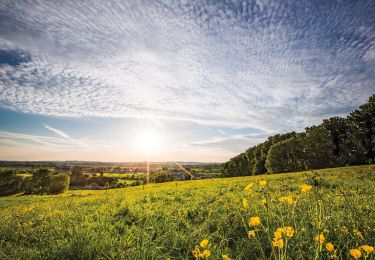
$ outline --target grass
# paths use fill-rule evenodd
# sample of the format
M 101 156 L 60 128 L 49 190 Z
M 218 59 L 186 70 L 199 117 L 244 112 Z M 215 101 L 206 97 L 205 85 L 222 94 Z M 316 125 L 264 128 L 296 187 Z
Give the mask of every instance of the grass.
M 258 258 L 289 259 L 314 259 L 328 258 L 334 255 L 339 259 L 350 259 L 350 250 L 365 245 L 373 246 L 375 241 L 374 205 L 375 201 L 375 165 L 318 170 L 316 174 L 307 172 L 259 176 L 201 180 L 148 185 L 121 189 L 92 191 L 70 191 L 62 195 L 50 196 L 16 196 L 0 198 L 0 258 L 87 259 L 194 259 L 192 251 L 196 250 L 196 257 L 204 257 L 203 250 L 209 250 L 211 259 L 222 259 L 224 254 L 233 259 L 254 259 Z M 274 247 L 272 242 L 281 241 L 274 238 L 276 229 L 283 227 L 292 227 L 294 236 L 288 237 L 291 233 L 281 232 L 283 248 Z M 253 226 L 249 225 L 249 217 L 259 217 L 262 224 Z M 305 183 L 313 186 L 310 192 L 301 192 L 300 185 Z M 334 251 L 330 252 L 325 248 L 328 241 L 334 245 Z M 317 242 L 315 238 L 319 233 L 325 237 L 323 243 Z M 200 241 L 208 239 L 208 246 L 204 248 L 200 247 Z M 243 190 L 250 182 L 255 183 L 249 191 Z M 282 202 L 278 200 L 282 197 L 290 198 L 294 201 L 290 205 L 287 198 Z M 267 182 L 265 188 L 259 185 L 260 179 Z M 266 205 L 261 204 L 264 198 L 268 199 Z M 368 255 L 367 259 L 373 259 L 373 253 Z M 366 256 L 365 251 L 361 250 L 362 258 Z M 254 232 L 249 239 L 248 231 Z

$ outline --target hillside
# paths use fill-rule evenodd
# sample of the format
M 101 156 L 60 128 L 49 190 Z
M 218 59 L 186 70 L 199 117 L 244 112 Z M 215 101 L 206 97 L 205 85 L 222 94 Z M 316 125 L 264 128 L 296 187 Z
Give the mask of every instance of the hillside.
M 334 255 L 348 258 L 350 250 L 365 245 L 374 245 L 375 165 L 320 170 L 315 173 L 307 172 L 249 177 L 242 177 L 157 184 L 121 189 L 101 191 L 70 191 L 66 194 L 53 196 L 16 196 L 0 198 L 0 253 L 4 258 L 95 259 L 143 259 L 147 258 L 164 259 L 170 258 L 191 259 L 195 250 L 196 256 L 204 258 L 209 252 L 212 259 L 221 259 L 224 254 L 233 259 L 274 258 L 312 258 L 319 255 L 326 256 Z M 198 249 L 200 241 L 208 238 L 208 247 Z M 301 184 L 312 185 L 312 190 L 305 192 L 301 191 Z M 334 245 L 335 251 L 330 252 L 326 247 L 328 241 Z M 274 233 L 279 227 L 288 227 L 284 233 Z M 318 234 L 325 236 L 321 244 L 315 240 Z M 259 217 L 260 225 L 253 219 L 249 222 L 250 217 Z M 279 234 L 281 239 L 273 238 Z M 267 183 L 258 183 L 264 179 Z

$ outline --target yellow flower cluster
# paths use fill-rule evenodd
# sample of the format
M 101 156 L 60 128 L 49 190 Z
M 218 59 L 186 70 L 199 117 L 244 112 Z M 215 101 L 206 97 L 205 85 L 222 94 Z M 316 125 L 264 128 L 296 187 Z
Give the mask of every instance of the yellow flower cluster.
M 260 217 L 256 216 L 254 217 L 250 217 L 249 221 L 249 225 L 252 226 L 259 226 L 261 223 Z
M 256 232 L 254 231 L 248 231 L 248 238 L 251 239 L 256 237 Z
M 246 191 L 251 191 L 252 187 L 253 189 L 254 183 L 249 183 L 245 188 Z
M 323 243 L 325 240 L 324 234 L 320 234 L 316 236 L 315 239 L 317 241 L 321 244 L 323 244 Z
M 358 249 L 350 249 L 350 255 L 355 259 L 359 259 L 361 256 L 362 255 L 360 250 Z
M 294 201 L 292 197 L 290 196 L 286 196 L 278 198 L 279 201 L 282 202 L 286 203 L 290 205 L 293 204 Z
M 197 246 L 192 252 L 192 253 L 196 260 L 197 259 L 208 259 L 211 255 L 211 254 L 210 250 L 204 248 L 208 247 L 209 243 L 210 242 L 206 239 L 205 239 L 200 242 L 200 248 Z M 200 249 L 202 248 L 203 250 Z
M 368 254 L 370 254 L 374 252 L 374 247 L 372 246 L 366 245 L 364 245 L 360 247 L 362 250 Z
M 309 192 L 312 188 L 312 186 L 310 185 L 304 184 L 300 186 L 302 192 Z
M 284 243 L 283 236 L 289 238 L 293 237 L 295 232 L 293 228 L 294 227 L 289 226 L 285 227 L 277 228 L 277 229 L 274 233 L 274 235 L 272 243 L 273 247 L 283 248 L 284 247 Z
M 354 229 L 354 234 L 359 238 L 362 240 L 364 240 L 364 238 L 362 234 L 358 229 Z
M 243 197 L 242 204 L 244 208 L 248 208 L 248 200 L 244 198 Z
M 374 252 L 374 247 L 372 246 L 367 245 L 363 245 L 358 248 L 350 249 L 349 254 L 355 259 L 359 259 L 362 255 L 362 251 L 364 252 L 365 256 L 366 259 L 369 255 L 370 254 Z
M 334 250 L 334 245 L 333 244 L 329 242 L 329 243 L 326 244 L 326 248 L 329 252 L 333 252 Z
M 261 187 L 265 187 L 267 185 L 267 181 L 263 180 L 262 179 L 259 183 L 259 184 Z

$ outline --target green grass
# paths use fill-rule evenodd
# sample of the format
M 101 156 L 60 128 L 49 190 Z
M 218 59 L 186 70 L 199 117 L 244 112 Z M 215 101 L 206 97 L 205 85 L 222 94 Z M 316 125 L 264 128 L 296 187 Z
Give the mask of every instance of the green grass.
M 312 259 L 327 258 L 334 253 L 340 260 L 349 258 L 349 250 L 367 244 L 373 246 L 375 241 L 374 207 L 375 203 L 375 165 L 319 170 L 317 176 L 306 172 L 248 177 L 228 178 L 166 183 L 110 190 L 88 191 L 70 191 L 62 195 L 50 196 L 16 196 L 0 198 L 0 258 L 5 257 L 27 259 L 31 258 L 68 259 L 193 259 L 193 251 L 204 238 L 209 240 L 208 249 L 212 259 L 222 259 L 222 255 L 228 255 L 233 259 L 273 258 L 278 259 Z M 279 249 L 272 246 L 272 239 L 277 228 L 291 226 L 295 231 L 293 237 L 286 239 L 283 234 L 284 247 Z M 249 217 L 260 216 L 261 225 L 252 227 L 248 225 Z M 305 193 L 301 192 L 300 185 L 304 183 L 313 185 L 312 191 Z M 293 197 L 293 204 L 281 202 L 277 199 L 284 196 Z M 327 242 L 333 243 L 336 251 L 331 253 L 324 248 Z M 319 234 L 324 234 L 326 240 L 321 244 L 314 239 Z M 247 232 L 254 229 L 257 237 L 248 239 Z M 251 181 L 255 186 L 249 191 L 243 190 Z M 259 180 L 267 180 L 266 188 L 260 187 Z M 247 199 L 249 206 L 245 209 L 242 204 L 243 198 Z M 260 202 L 267 197 L 267 208 Z M 367 259 L 374 259 L 372 253 Z

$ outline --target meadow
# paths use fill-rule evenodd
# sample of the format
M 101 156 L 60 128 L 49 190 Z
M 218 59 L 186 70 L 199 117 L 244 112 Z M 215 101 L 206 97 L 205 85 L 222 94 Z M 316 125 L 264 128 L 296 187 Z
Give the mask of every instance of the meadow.
M 61 195 L 27 196 L 0 197 L 0 258 L 9 259 L 163 259 L 348 259 L 374 259 L 375 227 L 375 165 L 326 169 L 317 171 L 243 177 L 223 178 L 164 183 L 110 190 L 86 191 L 70 191 Z

